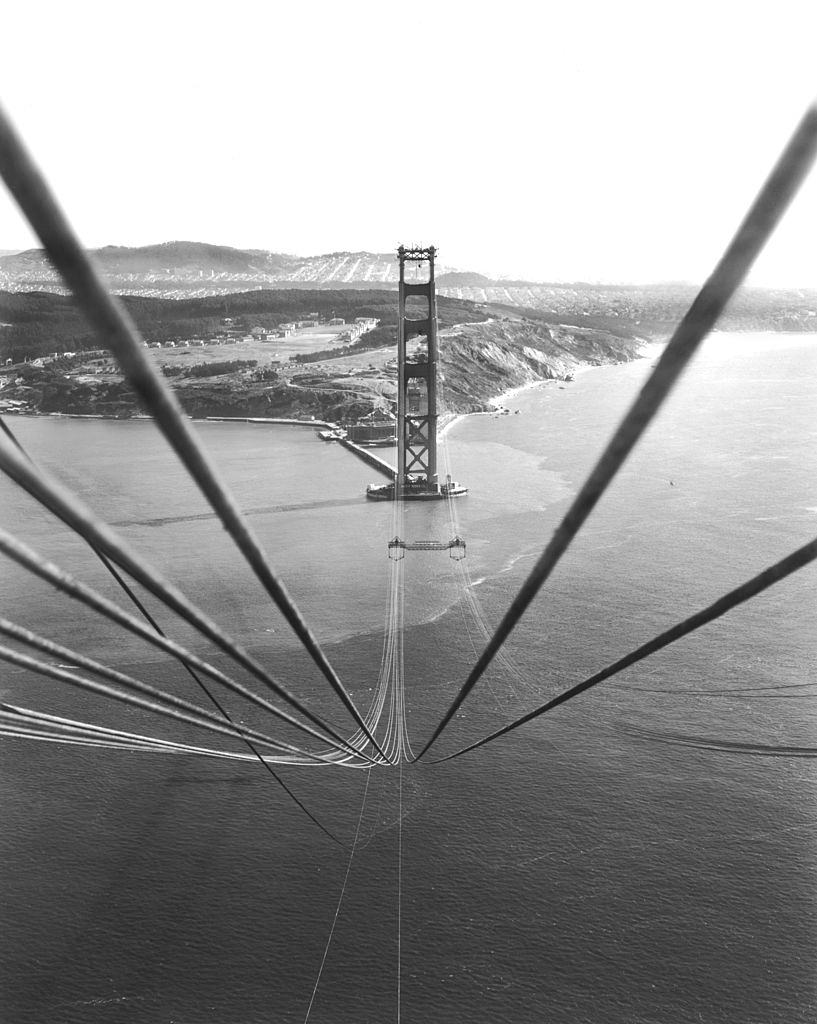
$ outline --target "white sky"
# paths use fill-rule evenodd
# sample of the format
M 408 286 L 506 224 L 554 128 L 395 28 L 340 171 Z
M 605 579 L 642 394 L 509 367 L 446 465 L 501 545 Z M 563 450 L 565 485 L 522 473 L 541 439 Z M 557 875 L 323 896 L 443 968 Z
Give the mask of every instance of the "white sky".
M 428 0 L 211 2 L 63 2 L 11 3 L 3 10 L 0 98 L 43 167 L 86 245 L 132 245 L 187 239 L 307 255 L 342 249 L 393 250 L 400 242 L 435 243 L 445 264 L 539 280 L 700 280 L 708 274 L 815 91 L 817 7 L 813 0 L 733 3 L 722 0 L 570 2 Z M 814 174 L 756 267 L 754 282 L 816 286 L 817 178 Z M 9 197 L 0 190 L 0 250 L 37 244 Z

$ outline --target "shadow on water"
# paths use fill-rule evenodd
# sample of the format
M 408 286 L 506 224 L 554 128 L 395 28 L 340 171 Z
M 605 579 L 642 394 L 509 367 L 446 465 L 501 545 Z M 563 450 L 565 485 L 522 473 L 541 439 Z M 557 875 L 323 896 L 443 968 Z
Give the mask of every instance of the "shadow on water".
M 336 508 L 361 504 L 364 499 L 360 497 L 353 498 L 317 500 L 305 502 L 283 504 L 243 510 L 244 516 L 257 516 L 307 510 Z M 214 520 L 218 517 L 214 512 L 161 517 L 152 517 L 144 519 L 122 519 L 112 521 L 111 526 L 126 527 L 140 526 L 157 527 L 181 523 Z

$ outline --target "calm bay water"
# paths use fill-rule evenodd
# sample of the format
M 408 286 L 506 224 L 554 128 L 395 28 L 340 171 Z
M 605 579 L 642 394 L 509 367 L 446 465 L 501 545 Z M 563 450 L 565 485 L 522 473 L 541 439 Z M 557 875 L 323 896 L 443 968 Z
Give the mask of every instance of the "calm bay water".
M 814 568 L 570 704 L 463 759 L 403 769 L 402 1021 L 737 1023 L 811 1022 L 817 1012 L 817 770 L 814 759 L 784 756 L 786 746 L 816 746 Z M 256 765 L 4 741 L 2 747 L 3 844 L 0 1017 L 11 1022 L 157 1022 L 235 1024 L 304 1021 L 348 859 L 311 824 Z M 508 660 L 494 667 L 440 742 L 440 753 L 455 749 L 584 677 L 812 538 L 817 524 L 817 337 L 735 336 L 713 337 L 508 644 Z M 275 564 L 358 701 L 365 706 L 380 660 L 394 509 L 361 499 L 372 471 L 307 430 L 203 423 L 200 430 Z M 445 439 L 452 472 L 472 489 L 451 524 L 444 507 L 408 507 L 402 531 L 408 538 L 445 537 L 457 528 L 468 543 L 467 569 L 486 622 L 496 623 L 650 366 L 645 361 L 586 371 L 569 385 L 545 384 L 508 400 L 511 416 L 470 416 Z M 54 471 L 300 693 L 340 725 L 345 719 L 150 424 L 28 419 L 12 423 L 33 456 Z M 372 772 L 357 854 L 310 1022 L 392 1021 L 396 1017 L 398 772 Z M 450 559 L 439 553 L 409 553 L 406 560 L 406 673 L 411 737 L 418 749 L 465 675 L 482 641 Z M 194 686 L 178 668 L 3 564 L 0 582 L 3 615 L 195 700 Z M 119 594 L 85 547 L 8 485 L 0 485 L 0 515 L 31 544 L 116 600 Z M 183 732 L 4 667 L 0 679 L 4 700 L 40 709 L 185 739 Z M 362 772 L 287 769 L 283 777 L 337 835 L 352 840 L 366 782 Z

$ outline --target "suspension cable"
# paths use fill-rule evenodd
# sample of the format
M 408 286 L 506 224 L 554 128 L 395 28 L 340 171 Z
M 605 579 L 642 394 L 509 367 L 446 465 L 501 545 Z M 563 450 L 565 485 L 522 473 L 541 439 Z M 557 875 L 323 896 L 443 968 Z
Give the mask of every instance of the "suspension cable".
M 0 175 L 41 240 L 49 258 L 71 288 L 84 313 L 116 357 L 125 376 L 220 519 L 258 579 L 335 692 L 374 747 L 378 749 L 351 698 L 284 585 L 272 569 L 259 542 L 218 473 L 210 457 L 188 423 L 173 392 L 146 353 L 133 319 L 105 285 L 98 269 L 84 249 L 43 176 L 4 111 L 0 107 Z
M 222 719 L 210 711 L 182 698 L 143 682 L 36 634 L 0 616 L 0 633 L 33 649 L 76 667 L 85 669 L 128 691 L 138 693 L 163 706 L 173 707 L 219 725 L 223 725 Z M 239 739 L 253 738 L 265 745 L 300 754 L 306 753 L 294 747 L 248 727 L 233 723 L 229 718 L 230 730 Z
M 56 727 L 50 730 L 36 727 L 36 725 L 16 724 L 12 721 L 6 722 L 0 721 L 0 737 L 64 745 L 89 747 L 101 749 L 148 753 L 182 754 L 206 757 L 247 761 L 251 755 L 225 752 L 203 747 L 197 747 L 181 744 L 158 744 L 148 743 L 138 740 L 118 740 L 114 737 L 106 738 L 98 736 L 94 733 L 86 733 L 80 729 L 71 729 L 67 727 Z
M 817 153 L 817 106 L 812 104 L 807 111 L 724 254 L 669 341 L 654 370 L 616 431 L 497 628 L 485 649 L 418 757 L 422 757 L 439 737 L 514 628 L 647 428 L 683 371 L 741 283 L 808 173 Z
M 117 583 L 146 620 L 156 632 L 165 637 L 167 635 L 114 565 L 102 551 L 90 541 L 86 542 Z M 307 816 L 328 836 L 339 845 L 344 845 L 326 829 L 262 756 L 258 749 L 246 734 L 243 738 L 252 754 L 273 779 Z M 183 662 L 182 666 L 219 712 L 223 719 L 232 724 L 233 720 L 230 714 L 188 662 Z M 1 416 L 0 429 L 35 469 L 37 465 Z M 63 650 L 63 657 L 71 660 L 70 653 Z M 70 526 L 62 516 L 58 516 L 62 522 Z
M 343 738 L 268 672 L 178 589 L 167 581 L 89 510 L 78 497 L 70 493 L 55 480 L 36 468 L 4 439 L 0 437 L 0 469 L 49 510 L 55 511 L 69 526 L 122 567 L 134 578 L 187 622 L 313 723 L 324 729 L 338 741 Z
M 0 415 L 0 429 L 23 455 L 25 455 L 31 461 L 30 456 L 25 451 L 18 439 L 4 420 Z
M 294 718 L 286 711 L 276 707 L 265 699 L 168 638 L 155 633 L 140 621 L 57 566 L 51 563 L 5 531 L 0 528 L 0 551 L 37 576 L 154 646 L 181 662 L 188 662 L 199 671 L 277 717 L 321 742 L 369 760 L 368 756 L 350 745 L 327 726 L 322 726 L 332 739 Z
M 681 621 L 602 670 L 558 695 L 539 707 L 489 735 L 449 755 L 432 761 L 436 763 L 453 759 L 484 745 L 544 714 L 684 637 L 726 613 L 736 606 L 749 600 L 776 583 L 817 559 L 817 538 L 787 556 L 726 594 L 705 608 Z
M 115 566 L 102 551 L 86 540 L 87 544 L 143 616 L 156 631 L 166 636 L 154 618 Z M 3 418 L 0 415 L 0 429 L 17 449 L 32 466 L 36 468 L 36 463 Z M 188 672 L 199 684 L 203 685 L 193 670 L 189 665 L 184 665 Z M 52 513 L 70 529 L 70 524 L 56 512 Z
M 238 758 L 245 761 L 250 759 L 250 755 L 194 746 L 190 744 L 103 727 L 95 724 L 55 716 L 25 708 L 3 703 L 0 707 L 0 733 L 20 736 L 25 735 L 29 738 L 51 740 L 63 735 L 69 742 L 71 737 L 88 740 L 96 739 L 99 745 L 113 746 L 121 748 L 142 750 L 147 752 L 154 751 L 193 753 L 219 757 Z
M 179 709 L 175 709 L 152 700 L 145 699 L 77 674 L 72 671 L 37 659 L 0 644 L 0 660 L 90 692 L 104 696 L 154 713 L 158 715 L 186 723 L 205 730 L 225 735 L 234 740 L 243 738 L 235 732 L 238 727 L 231 723 L 213 722 Z M 306 756 L 303 751 L 279 741 L 258 740 L 263 745 L 270 745 L 279 750 L 287 750 L 291 755 Z

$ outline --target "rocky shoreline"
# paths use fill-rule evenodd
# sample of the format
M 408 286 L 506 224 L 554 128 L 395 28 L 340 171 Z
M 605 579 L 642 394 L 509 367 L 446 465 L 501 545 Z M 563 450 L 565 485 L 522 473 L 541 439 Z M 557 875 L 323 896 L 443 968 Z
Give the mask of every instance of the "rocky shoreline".
M 455 414 L 488 410 L 497 396 L 511 389 L 540 381 L 566 379 L 582 366 L 627 361 L 637 356 L 644 342 L 637 337 L 618 337 L 599 329 L 546 325 L 522 319 L 458 325 L 441 333 L 440 404 L 444 411 Z M 314 420 L 342 423 L 352 421 L 383 405 L 384 396 L 394 390 L 394 370 L 386 365 L 392 350 L 383 350 L 382 369 L 362 372 L 359 376 L 341 378 L 330 360 L 305 377 L 280 374 L 272 381 L 258 379 L 254 371 L 240 370 L 231 374 L 191 379 L 172 377 L 170 382 L 184 411 L 193 418 L 213 417 Z M 93 376 L 79 369 L 61 372 L 47 367 L 35 368 L 28 365 L 20 373 L 11 373 L 0 390 L 0 413 L 81 415 L 113 419 L 131 418 L 141 414 L 136 397 L 120 375 Z

